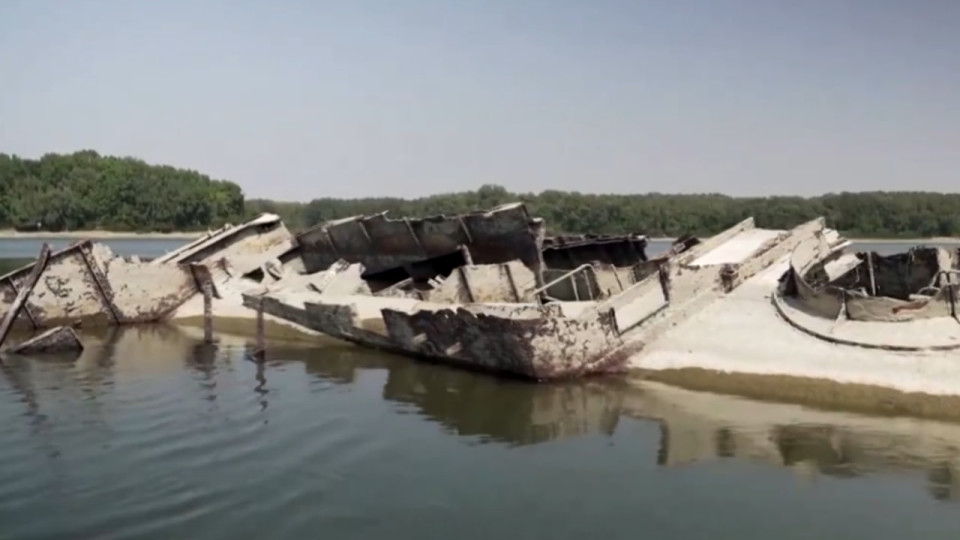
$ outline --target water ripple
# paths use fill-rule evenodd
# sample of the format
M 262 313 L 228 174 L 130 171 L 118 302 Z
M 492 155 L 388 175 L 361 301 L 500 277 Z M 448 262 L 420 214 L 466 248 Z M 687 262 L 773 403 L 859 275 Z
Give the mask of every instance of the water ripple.
M 195 538 L 199 539 L 340 537 L 518 537 L 524 530 L 553 538 L 590 528 L 589 521 L 636 532 L 630 520 L 671 524 L 677 508 L 713 524 L 723 537 L 745 537 L 736 524 L 763 521 L 781 510 L 790 531 L 820 524 L 831 511 L 837 527 L 850 521 L 848 514 L 898 516 L 908 524 L 908 511 L 922 515 L 926 534 L 955 526 L 954 517 L 930 505 L 958 497 L 960 426 L 855 417 L 714 396 L 592 382 L 538 386 L 509 383 L 481 375 L 362 353 L 358 349 L 274 352 L 271 362 L 259 364 L 246 360 L 241 347 L 197 350 L 195 342 L 164 332 L 121 333 L 109 346 L 91 347 L 76 364 L 32 360 L 4 365 L 0 372 L 0 534 L 5 538 Z M 908 533 L 888 519 L 873 531 L 878 538 L 904 537 Z M 820 474 L 828 490 L 783 489 L 802 484 L 810 474 Z M 772 492 L 788 501 L 772 508 Z

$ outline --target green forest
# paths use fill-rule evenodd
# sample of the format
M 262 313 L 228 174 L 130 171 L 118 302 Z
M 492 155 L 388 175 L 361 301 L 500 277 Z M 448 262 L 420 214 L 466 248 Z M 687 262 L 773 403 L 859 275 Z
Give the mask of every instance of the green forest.
M 96 152 L 88 150 L 69 154 L 48 154 L 36 160 L 0 153 L 0 228 L 53 231 L 96 229 L 122 231 L 185 231 L 202 229 L 242 218 L 244 213 L 244 197 L 239 186 L 231 182 L 214 180 L 198 172 L 166 166 L 151 165 L 134 158 L 101 156 Z
M 828 194 L 816 197 L 732 197 L 720 194 L 671 195 L 657 193 L 622 195 L 553 191 L 537 193 L 511 193 L 501 186 L 487 185 L 475 191 L 443 194 L 411 199 L 389 198 L 338 199 L 320 198 L 305 203 L 246 199 L 240 187 L 230 181 L 216 180 L 198 172 L 161 165 L 150 165 L 136 158 L 103 156 L 90 149 L 70 154 L 48 154 L 36 160 L 0 153 L 0 228 L 52 231 L 101 229 L 119 231 L 183 231 L 200 230 L 242 220 L 266 211 L 279 214 L 291 229 L 302 229 L 330 219 L 387 211 L 393 216 L 423 216 L 474 211 L 513 201 L 524 201 L 532 213 L 545 219 L 551 233 L 642 233 L 656 237 L 675 237 L 683 234 L 710 235 L 752 215 L 760 227 L 785 228 L 822 215 L 831 226 L 854 238 L 960 236 L 960 194 L 920 192 L 869 192 Z
M 894 238 L 960 236 L 960 194 L 917 192 L 872 192 L 831 194 L 809 198 L 784 196 L 774 197 L 739 198 L 718 194 L 677 195 L 655 193 L 632 195 L 603 195 L 574 192 L 546 191 L 539 193 L 511 193 L 502 187 L 487 185 L 475 191 L 445 194 L 413 199 L 385 198 L 342 199 L 321 198 L 305 204 L 257 200 L 247 200 L 247 211 L 278 213 L 293 228 L 307 227 L 326 220 L 388 210 L 391 216 L 424 216 L 441 213 L 461 213 L 514 201 L 524 201 L 533 215 L 545 218 L 550 233 L 640 233 L 655 237 L 675 237 L 685 234 L 705 235 L 714 234 L 752 215 L 759 227 L 788 228 L 819 216 L 825 217 L 828 223 L 850 237 L 863 238 Z

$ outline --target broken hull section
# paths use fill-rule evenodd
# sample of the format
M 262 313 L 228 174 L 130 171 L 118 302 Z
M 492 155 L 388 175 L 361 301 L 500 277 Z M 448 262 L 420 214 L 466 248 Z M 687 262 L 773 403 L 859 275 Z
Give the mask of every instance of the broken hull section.
M 36 286 L 30 295 L 17 324 L 41 328 L 62 325 L 130 324 L 160 320 L 197 291 L 189 268 L 175 265 L 154 265 L 132 259 L 115 257 L 106 246 L 83 241 L 52 254 Z M 30 265 L 0 278 L 1 312 L 9 310 L 20 286 L 33 267 Z
M 245 304 L 254 309 L 262 300 L 265 312 L 347 341 L 415 357 L 542 380 L 621 372 L 626 369 L 628 359 L 678 318 L 687 316 L 707 299 L 723 295 L 743 281 L 787 254 L 811 231 L 822 226 L 822 221 L 810 222 L 790 231 L 767 231 L 755 228 L 750 219 L 722 234 L 663 259 L 656 271 L 637 281 L 621 282 L 619 291 L 598 301 L 565 301 L 542 304 L 533 292 L 524 295 L 526 302 L 517 302 L 506 280 L 499 281 L 500 302 L 437 303 L 420 301 L 424 296 L 348 294 L 326 294 L 322 289 L 309 293 L 281 289 L 243 295 Z M 466 276 L 485 267 L 477 265 L 464 268 Z M 469 279 L 457 283 L 455 290 L 462 290 Z M 485 276 L 502 276 L 504 272 L 485 272 Z
M 414 299 L 355 296 L 327 297 L 319 293 L 300 295 L 267 294 L 244 294 L 244 304 L 255 310 L 261 301 L 265 313 L 290 320 L 324 334 L 359 345 L 422 359 L 537 380 L 548 380 L 622 371 L 622 362 L 615 361 L 608 354 L 618 339 L 611 314 L 580 318 L 566 317 L 560 305 L 540 306 L 533 304 L 479 304 L 459 306 L 422 302 Z
M 425 218 L 387 218 L 385 213 L 369 216 L 358 216 L 329 222 L 297 235 L 296 241 L 307 272 L 312 273 L 325 270 L 338 260 L 363 264 L 367 273 L 374 274 L 409 265 L 428 259 L 456 253 L 463 245 L 469 249 L 473 262 L 479 264 L 492 264 L 520 260 L 529 267 L 541 266 L 539 245 L 543 237 L 542 221 L 531 217 L 522 203 L 513 203 L 489 210 L 453 216 L 443 215 Z
M 847 254 L 844 249 L 848 243 L 833 232 L 825 230 L 808 235 L 792 252 L 777 259 L 774 264 L 667 330 L 642 351 L 630 357 L 630 366 L 657 380 L 694 388 L 742 394 L 757 398 L 807 402 L 868 410 L 880 410 L 922 416 L 955 418 L 956 399 L 960 396 L 960 324 L 956 317 L 953 281 L 955 257 L 932 248 L 921 257 L 892 257 L 885 261 L 870 261 L 874 256 Z M 872 274 L 877 292 L 892 291 L 909 298 L 878 296 L 847 288 L 850 283 L 870 283 Z M 903 273 L 898 277 L 880 276 L 894 265 Z
M 78 242 L 51 255 L 16 322 L 17 326 L 38 329 L 61 325 L 79 326 L 120 325 L 155 322 L 167 319 L 182 305 L 200 292 L 200 284 L 209 274 L 209 267 L 231 268 L 238 273 L 257 268 L 292 247 L 292 236 L 275 216 L 266 215 L 239 226 L 227 226 L 158 259 L 143 261 L 136 257 L 117 257 L 107 246 L 87 240 Z M 8 311 L 34 266 L 31 264 L 0 277 L 0 316 Z

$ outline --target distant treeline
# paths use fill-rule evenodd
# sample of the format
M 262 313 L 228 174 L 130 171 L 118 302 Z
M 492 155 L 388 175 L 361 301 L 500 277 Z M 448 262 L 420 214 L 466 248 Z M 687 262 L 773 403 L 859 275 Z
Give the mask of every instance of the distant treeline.
M 198 230 L 244 217 L 243 192 L 235 183 L 214 180 L 198 172 L 166 166 L 149 165 L 138 159 L 102 156 L 90 150 L 64 155 L 48 154 L 36 160 L 0 153 L 0 228 L 53 231 L 95 229 L 126 231 L 153 231 Z
M 752 215 L 760 227 L 787 228 L 818 216 L 825 216 L 829 225 L 855 237 L 909 237 L 960 236 L 960 194 L 917 192 L 871 192 L 830 194 L 812 198 L 794 197 L 737 198 L 718 194 L 674 195 L 659 194 L 627 195 L 599 195 L 571 192 L 511 193 L 499 186 L 483 186 L 479 190 L 411 199 L 387 198 L 340 199 L 320 198 L 304 204 L 257 199 L 245 200 L 242 190 L 232 182 L 213 179 L 194 171 L 147 164 L 138 159 L 102 156 L 90 150 L 66 155 L 48 154 L 34 161 L 0 153 L 0 228 L 55 231 L 88 229 L 162 231 L 206 229 L 266 212 L 278 213 L 291 229 L 301 229 L 332 219 L 387 210 L 392 217 L 463 213 L 514 201 L 524 201 L 533 215 L 544 217 L 551 233 L 613 233 L 638 232 L 653 236 L 710 235 Z
M 316 199 L 306 204 L 256 200 L 247 200 L 247 211 L 267 211 L 280 214 L 291 227 L 303 228 L 331 219 L 389 210 L 389 216 L 426 216 L 441 213 L 458 213 L 490 208 L 506 202 L 524 201 L 533 215 L 544 218 L 552 233 L 617 233 L 636 232 L 658 237 L 675 237 L 685 234 L 707 235 L 716 233 L 752 215 L 759 227 L 788 228 L 823 215 L 829 225 L 852 237 L 911 237 L 960 236 L 960 194 L 917 192 L 871 192 L 830 194 L 813 198 L 791 197 L 738 198 L 717 194 L 675 195 L 660 194 L 626 195 L 598 195 L 575 192 L 545 191 L 538 194 L 511 193 L 499 186 L 485 186 L 476 191 L 445 194 L 413 199 L 383 198 L 346 199 Z

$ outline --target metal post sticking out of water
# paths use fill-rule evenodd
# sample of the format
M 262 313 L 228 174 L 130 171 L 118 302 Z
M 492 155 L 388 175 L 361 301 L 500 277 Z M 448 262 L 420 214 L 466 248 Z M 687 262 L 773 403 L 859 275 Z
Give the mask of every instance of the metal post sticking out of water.
M 203 316 L 204 332 L 204 342 L 208 344 L 213 343 L 213 326 L 212 303 L 212 286 L 210 280 L 205 280 L 202 284 L 202 289 L 204 308 Z
M 256 322 L 256 348 L 254 352 L 255 359 L 263 360 L 265 356 L 265 340 L 263 299 L 261 296 L 258 300 Z
M 871 288 L 871 295 L 875 297 L 877 293 L 874 269 L 872 256 L 872 252 L 867 251 L 867 261 L 869 277 Z

